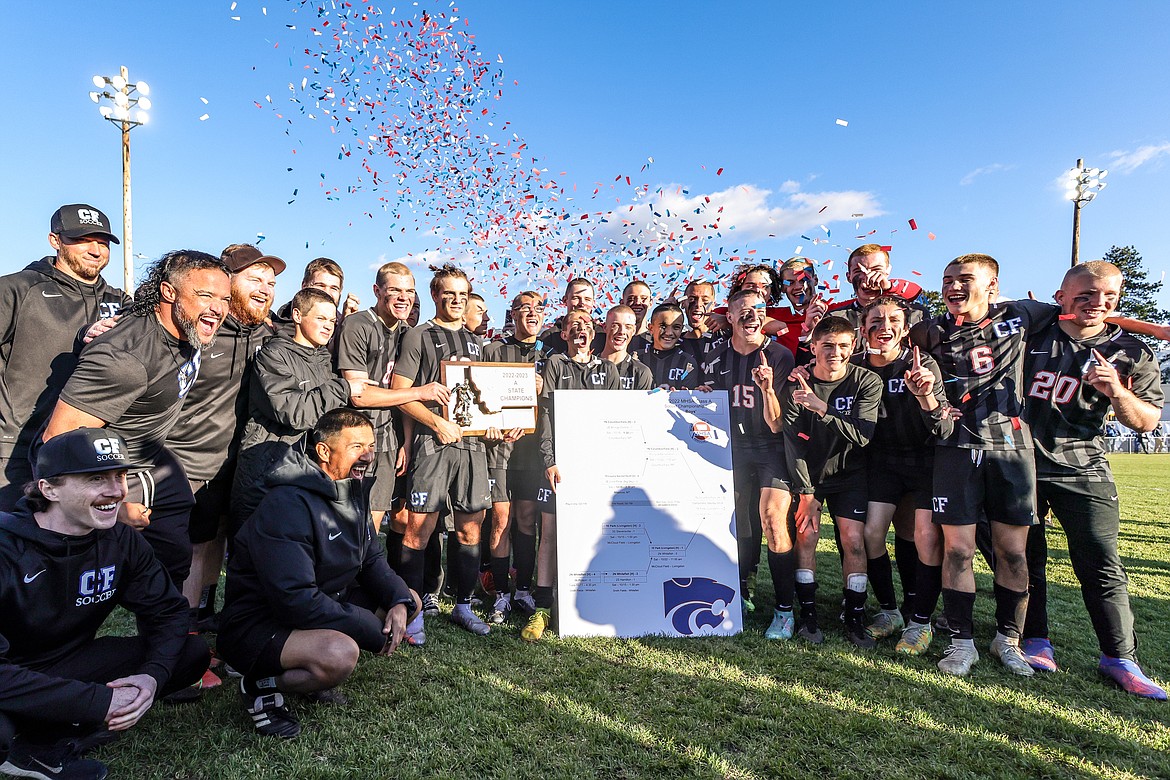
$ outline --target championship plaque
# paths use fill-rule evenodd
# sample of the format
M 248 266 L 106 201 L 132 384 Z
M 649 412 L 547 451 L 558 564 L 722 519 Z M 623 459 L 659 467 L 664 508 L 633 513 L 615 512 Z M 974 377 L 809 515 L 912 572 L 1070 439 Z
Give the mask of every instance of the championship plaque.
M 450 389 L 450 399 L 444 411 L 444 417 L 460 427 L 464 436 L 480 436 L 486 434 L 488 428 L 496 428 L 502 432 L 515 428 L 522 428 L 526 434 L 535 432 L 537 398 L 534 365 L 518 363 L 443 361 L 441 365 L 443 383 Z

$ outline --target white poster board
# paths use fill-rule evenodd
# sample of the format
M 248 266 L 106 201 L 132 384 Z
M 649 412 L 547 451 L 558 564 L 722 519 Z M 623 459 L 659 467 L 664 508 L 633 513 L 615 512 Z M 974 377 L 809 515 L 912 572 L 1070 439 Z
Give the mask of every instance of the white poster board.
M 557 390 L 555 397 L 556 460 L 563 479 L 556 494 L 559 627 L 561 636 L 638 636 L 652 634 L 675 636 L 732 635 L 742 630 L 727 393 Z

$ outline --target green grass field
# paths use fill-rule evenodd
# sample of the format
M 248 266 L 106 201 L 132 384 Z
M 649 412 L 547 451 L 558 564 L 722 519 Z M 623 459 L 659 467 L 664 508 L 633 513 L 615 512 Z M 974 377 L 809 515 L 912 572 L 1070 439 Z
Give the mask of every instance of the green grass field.
M 947 678 L 935 669 L 943 644 L 937 637 L 929 657 L 910 659 L 896 656 L 890 641 L 868 655 L 852 649 L 831 625 L 822 648 L 763 640 L 771 604 L 763 603 L 738 637 L 701 639 L 557 640 L 529 646 L 519 641 L 517 624 L 478 639 L 435 618 L 428 626 L 428 646 L 385 657 L 365 656 L 343 689 L 353 701 L 342 709 L 294 703 L 305 732 L 288 743 L 254 736 L 236 692 L 227 684 L 188 706 L 158 705 L 126 738 L 94 755 L 110 764 L 112 778 L 229 778 L 506 777 L 526 778 L 729 777 L 974 778 L 1170 777 L 1170 704 L 1131 698 L 1096 675 L 1097 646 L 1067 558 L 1063 533 L 1049 528 L 1051 633 L 1062 671 L 1028 679 L 1013 677 L 985 652 L 994 630 L 988 572 L 980 568 L 976 634 L 982 659 L 968 679 Z M 1165 685 L 1170 678 L 1170 456 L 1114 456 L 1122 503 L 1122 556 L 1128 569 L 1144 669 Z M 839 564 L 826 528 L 820 559 L 822 615 L 835 614 L 840 591 Z M 760 593 L 771 593 L 762 571 Z

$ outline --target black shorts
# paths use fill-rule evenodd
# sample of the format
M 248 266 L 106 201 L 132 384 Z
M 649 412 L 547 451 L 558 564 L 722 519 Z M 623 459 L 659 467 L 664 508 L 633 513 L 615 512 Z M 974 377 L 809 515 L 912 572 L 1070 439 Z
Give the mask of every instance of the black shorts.
M 828 490 L 823 492 L 818 490 L 816 494 L 817 499 L 826 507 L 831 517 L 836 518 L 846 518 L 864 523 L 867 519 L 868 496 L 864 485 L 856 484 Z
M 552 515 L 556 515 L 556 506 L 555 493 L 552 489 L 550 481 L 546 477 L 542 477 L 534 495 L 534 499 L 542 513 L 547 513 Z
M 491 504 L 506 503 L 511 500 L 511 494 L 508 476 L 509 471 L 505 468 L 491 468 L 488 473 Z
M 1085 527 L 1118 529 L 1120 522 L 1118 491 L 1115 482 L 1072 482 L 1039 480 L 1037 487 L 1037 517 L 1043 517 L 1050 511 L 1066 526 L 1075 523 Z
M 152 458 L 154 465 L 149 471 L 133 472 L 127 476 L 128 492 L 126 502 L 144 504 L 151 509 L 150 524 L 142 530 L 143 538 L 149 543 L 176 586 L 181 588 L 190 571 L 192 551 L 189 529 L 190 515 L 195 502 L 191 486 L 180 463 L 168 449 L 162 447 Z
M 537 492 L 545 480 L 544 472 L 538 469 L 510 468 L 507 473 L 507 479 L 508 491 L 513 501 L 535 501 Z
M 399 497 L 398 491 L 398 478 L 395 472 L 397 450 L 387 452 L 378 452 L 366 474 L 375 478 L 369 497 L 370 509 L 376 512 L 380 511 L 384 512 L 392 509 L 395 500 Z
M 933 457 L 925 455 L 916 457 L 875 451 L 867 453 L 867 479 L 868 501 L 898 506 L 905 496 L 911 496 L 916 509 L 930 510 L 932 506 L 933 484 Z
M 791 487 L 785 456 L 781 444 L 732 445 L 733 476 L 737 492 L 743 487 L 750 490 L 751 486 L 789 491 Z
M 982 518 L 1011 525 L 1032 526 L 1036 519 L 1035 505 L 1036 483 L 1034 452 L 1029 450 L 993 451 L 940 446 L 935 448 L 935 455 L 932 506 L 934 523 L 946 525 L 970 525 L 978 523 Z
M 191 510 L 188 534 L 192 544 L 201 544 L 213 541 L 222 534 L 226 533 L 230 504 L 232 481 L 231 476 L 221 474 L 208 481 L 189 480 L 189 485 L 193 493 L 195 503 Z
M 465 514 L 472 514 L 487 509 L 491 503 L 487 469 L 486 454 L 482 447 L 468 448 L 455 445 L 440 445 L 433 436 L 416 437 L 416 449 L 412 456 L 407 505 L 410 511 L 418 513 L 434 513 L 449 498 L 453 511 Z

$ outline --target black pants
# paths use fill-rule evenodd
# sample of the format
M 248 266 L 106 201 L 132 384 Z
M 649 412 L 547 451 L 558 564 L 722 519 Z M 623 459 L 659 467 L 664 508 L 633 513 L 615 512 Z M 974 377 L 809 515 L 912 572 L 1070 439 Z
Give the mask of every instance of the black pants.
M 87 682 L 103 683 L 136 674 L 146 660 L 148 648 L 145 640 L 139 637 L 107 637 L 100 637 L 52 666 L 38 671 L 50 676 Z M 104 727 L 104 723 L 84 723 L 76 725 L 60 721 L 58 712 L 54 718 L 42 720 L 25 716 L 14 718 L 0 711 L 0 763 L 6 758 L 15 735 L 19 733 L 32 744 L 50 744 L 58 739 L 83 736 Z M 206 642 L 198 636 L 189 635 L 185 643 L 169 680 L 155 695 L 156 700 L 194 684 L 208 668 L 211 655 Z
M 1067 537 L 1070 562 L 1081 587 L 1082 595 L 1103 654 L 1135 661 L 1136 641 L 1127 585 L 1128 579 L 1119 555 L 1118 542 L 1120 519 L 1116 485 L 1112 483 L 1079 483 L 1038 481 L 1037 509 L 1040 516 L 1050 508 L 1058 519 Z M 1023 635 L 1027 638 L 1048 636 L 1046 601 L 1046 574 L 1047 548 L 1044 523 L 1033 526 L 1029 535 L 1027 551 L 1031 597 Z
M 154 467 L 149 471 L 132 473 L 127 477 L 128 502 L 143 503 L 151 509 L 150 524 L 142 530 L 142 536 L 150 545 L 177 588 L 181 588 L 190 573 L 192 549 L 189 533 L 190 514 L 195 502 L 190 483 L 179 461 L 168 449 L 162 448 L 153 458 Z

